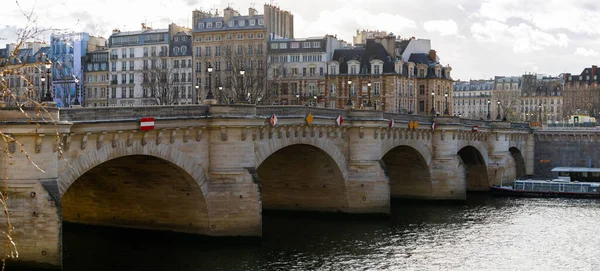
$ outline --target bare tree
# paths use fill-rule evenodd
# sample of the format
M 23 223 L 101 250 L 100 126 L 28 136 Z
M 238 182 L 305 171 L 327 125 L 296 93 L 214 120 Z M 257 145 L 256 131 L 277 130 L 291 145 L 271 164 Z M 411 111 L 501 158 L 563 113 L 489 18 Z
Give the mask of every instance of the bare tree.
M 518 104 L 520 100 L 520 95 L 518 91 L 513 91 L 503 90 L 501 91 L 497 91 L 493 94 L 496 96 L 496 100 L 500 103 L 502 119 L 510 121 L 515 121 L 519 120 Z
M 146 96 L 150 96 L 155 102 L 158 105 L 169 105 L 177 103 L 179 98 L 179 90 L 175 91 L 176 87 L 183 78 L 179 78 L 179 73 L 185 69 L 170 66 L 167 58 L 159 55 L 160 56 L 152 56 L 149 60 L 144 60 L 143 73 L 143 81 L 142 86 L 150 93 L 145 93 Z
M 215 90 L 222 86 L 222 91 L 215 94 L 215 98 L 221 102 L 234 101 L 238 103 L 263 104 L 261 105 L 271 104 L 275 97 L 277 85 L 267 80 L 267 73 L 269 66 L 264 52 L 261 52 L 252 46 L 232 48 L 228 45 L 223 52 L 222 58 L 225 62 L 219 64 L 215 63 L 215 80 L 213 84 Z M 217 65 L 225 65 L 220 67 Z

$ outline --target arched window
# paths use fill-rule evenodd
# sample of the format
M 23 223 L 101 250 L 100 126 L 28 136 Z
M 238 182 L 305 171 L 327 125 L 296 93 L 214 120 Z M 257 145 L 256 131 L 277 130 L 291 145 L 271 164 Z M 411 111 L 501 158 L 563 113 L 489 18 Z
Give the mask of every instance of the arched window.
M 179 47 L 174 47 L 173 52 L 175 53 L 173 54 L 178 54 L 179 52 Z
M 187 50 L 187 47 L 185 46 L 181 46 L 181 52 L 182 54 L 186 54 Z

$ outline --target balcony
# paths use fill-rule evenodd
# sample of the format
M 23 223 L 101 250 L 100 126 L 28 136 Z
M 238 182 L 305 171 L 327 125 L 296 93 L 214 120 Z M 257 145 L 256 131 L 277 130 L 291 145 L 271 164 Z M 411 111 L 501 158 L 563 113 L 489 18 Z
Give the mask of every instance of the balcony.
M 134 54 L 130 54 L 130 56 L 129 54 L 130 58 L 134 58 L 135 57 Z
M 110 83 L 112 85 L 117 85 L 118 83 L 117 82 L 119 81 L 115 80 L 111 80 Z
M 125 53 L 124 56 L 123 54 L 121 58 L 127 58 L 127 55 Z
M 118 55 L 112 55 L 111 54 L 110 59 L 118 59 Z

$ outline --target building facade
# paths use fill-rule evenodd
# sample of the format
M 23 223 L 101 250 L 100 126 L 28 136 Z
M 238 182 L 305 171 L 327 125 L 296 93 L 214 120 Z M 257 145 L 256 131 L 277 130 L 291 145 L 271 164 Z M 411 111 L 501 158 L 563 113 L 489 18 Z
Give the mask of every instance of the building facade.
M 22 44 L 18 47 L 13 44 L 8 44 L 6 48 L 0 49 L 0 76 L 4 83 L 0 88 L 3 93 L 2 101 L 14 106 L 17 102 L 27 105 L 33 105 L 34 101 L 40 102 L 50 84 L 45 81 L 49 74 L 46 69 L 44 64 L 48 63 L 48 56 L 50 49 L 46 44 L 35 42 L 27 42 Z
M 193 79 L 192 38 L 191 29 L 182 29 L 172 24 L 169 28 L 170 32 L 169 54 L 169 77 L 171 77 L 172 83 L 172 104 L 194 104 L 199 102 L 197 92 L 193 85 Z
M 568 73 L 561 76 L 564 82 L 564 109 L 563 118 L 567 118 L 571 115 L 580 114 L 587 114 L 596 118 L 600 117 L 600 71 L 596 65 L 592 65 L 594 66 L 583 69 L 581 73 L 577 74 L 572 74 Z
M 52 34 L 50 39 L 50 57 L 52 61 L 52 79 L 53 97 L 58 107 L 68 107 L 74 104 L 76 101 L 83 102 L 83 96 L 76 82 L 83 82 L 83 77 L 84 69 L 81 61 L 87 54 L 87 52 L 94 51 L 106 47 L 106 39 L 99 37 L 95 37 L 91 36 L 87 33 L 69 33 L 67 34 Z
M 216 13 L 206 12 L 195 10 L 193 14 L 193 44 L 194 82 L 201 99 L 207 98 L 209 91 L 218 103 L 252 103 L 271 104 L 274 99 L 275 89 L 267 83 L 267 39 L 272 38 L 284 38 L 293 37 L 293 17 L 289 12 L 281 10 L 271 5 L 264 5 L 264 14 L 259 14 L 256 9 L 250 8 L 247 15 L 243 16 L 237 11 L 230 7 L 223 10 L 223 17 Z
M 104 107 L 108 106 L 109 88 L 110 84 L 109 77 L 110 79 L 109 70 L 109 53 L 108 49 L 104 49 L 91 52 L 88 53 L 83 59 L 84 78 L 82 92 L 83 90 L 84 100 L 83 106 L 88 107 Z
M 520 117 L 522 121 L 547 123 L 552 122 L 558 122 L 569 116 L 564 114 L 563 105 L 563 78 L 547 76 L 539 74 L 526 74 L 522 76 L 521 96 L 519 104 Z
M 356 109 L 376 110 L 387 112 L 406 112 L 413 113 L 417 98 L 414 87 L 417 83 L 416 78 L 412 72 L 415 64 L 407 63 L 394 56 L 395 37 L 388 37 L 384 39 L 368 39 L 365 47 L 357 47 L 349 49 L 341 49 L 335 50 L 332 60 L 328 62 L 328 70 L 326 84 L 326 98 L 325 107 L 334 108 L 343 108 L 350 106 Z M 392 44 L 392 48 L 383 46 Z M 390 44 L 387 40 L 393 40 Z
M 271 40 L 268 44 L 268 76 L 269 84 L 273 86 L 274 95 L 272 100 L 272 104 L 277 105 L 304 105 L 324 107 L 326 98 L 326 76 L 328 65 L 328 60 L 331 59 L 335 50 L 348 47 L 347 43 L 338 39 L 330 35 L 322 37 L 299 39 Z
M 496 118 L 497 112 L 497 102 L 492 97 L 492 93 L 494 89 L 495 80 L 472 80 L 468 81 L 458 81 L 454 83 L 453 102 L 453 109 L 452 113 L 453 115 L 471 119 L 488 119 L 488 111 L 490 118 Z

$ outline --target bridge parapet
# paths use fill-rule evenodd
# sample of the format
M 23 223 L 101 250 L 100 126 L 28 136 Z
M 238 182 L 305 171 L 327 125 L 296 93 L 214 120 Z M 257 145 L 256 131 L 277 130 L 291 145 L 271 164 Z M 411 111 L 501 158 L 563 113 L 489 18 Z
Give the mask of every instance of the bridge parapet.
M 132 120 L 136 120 L 142 117 L 169 118 L 183 118 L 206 117 L 209 112 L 209 106 L 201 105 L 194 105 L 190 106 L 156 106 L 134 107 L 113 107 L 91 108 L 60 108 L 60 120 L 63 121 L 78 122 L 101 121 L 107 121 L 111 122 L 115 121 Z

